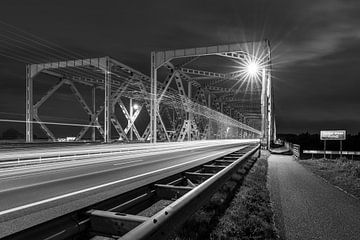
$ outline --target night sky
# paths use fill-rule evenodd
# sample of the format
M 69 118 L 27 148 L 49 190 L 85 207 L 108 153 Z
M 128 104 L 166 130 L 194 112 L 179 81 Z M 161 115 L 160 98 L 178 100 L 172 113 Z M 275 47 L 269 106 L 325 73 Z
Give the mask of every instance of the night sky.
M 322 129 L 345 129 L 350 133 L 358 133 L 360 129 L 360 52 L 360 0 L 254 0 L 214 1 L 210 0 L 174 1 L 119 1 L 96 0 L 76 1 L 2 0 L 0 4 L 0 20 L 73 51 L 79 52 L 87 56 L 110 56 L 147 74 L 150 72 L 150 51 L 157 50 L 196 47 L 247 41 L 270 39 L 273 50 L 273 81 L 278 132 L 285 133 L 317 132 Z M 24 65 L 5 58 L 0 58 L 0 118 L 24 119 L 25 107 L 25 80 Z M 10 125 L 0 123 L 0 132 Z M 25 125 L 16 125 L 23 131 Z

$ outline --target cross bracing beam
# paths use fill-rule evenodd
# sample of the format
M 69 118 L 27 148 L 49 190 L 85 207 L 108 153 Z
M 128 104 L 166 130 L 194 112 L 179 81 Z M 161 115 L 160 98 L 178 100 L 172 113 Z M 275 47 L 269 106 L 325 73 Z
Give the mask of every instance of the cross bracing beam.
M 34 118 L 40 126 L 41 128 L 45 133 L 51 140 L 55 141 L 56 138 L 55 137 L 51 130 L 47 127 L 39 117 L 36 111 L 34 114 Z
M 89 124 L 81 130 L 76 138 L 78 140 L 82 139 L 84 135 L 85 135 L 88 130 L 90 126 L 95 126 L 95 127 L 104 138 L 104 131 L 99 122 L 98 123 L 98 118 L 99 116 L 102 112 L 104 108 L 104 106 L 101 106 L 95 114 L 94 113 Z
M 189 57 L 186 62 L 182 63 L 181 66 L 182 67 L 183 67 L 197 60 L 198 59 L 200 58 L 198 57 Z
M 246 55 L 247 55 L 246 52 L 241 52 L 241 51 L 239 52 L 233 52 L 219 53 L 218 55 L 225 57 L 234 58 L 232 59 L 240 60 L 244 60 Z
M 185 68 L 180 68 L 179 70 L 183 72 L 184 73 L 197 75 L 211 77 L 225 78 L 227 76 L 225 75 L 226 74 L 213 72 L 200 70 Z
M 221 98 L 221 101 L 226 102 L 248 102 L 252 103 L 255 102 L 259 102 L 260 100 L 260 98 L 258 97 L 234 97 L 229 96 Z
M 53 95 L 66 81 L 65 79 L 62 79 L 51 88 L 48 91 L 33 107 L 35 108 L 33 109 L 37 109 Z
M 126 134 L 124 130 L 118 120 L 114 114 L 112 114 L 111 117 L 111 121 L 113 125 L 115 128 L 115 129 L 119 135 L 119 139 L 123 140 L 128 141 L 128 139 Z
M 92 116 L 93 114 L 92 110 L 90 108 L 83 97 L 82 96 L 78 89 L 76 87 L 73 82 L 66 80 L 66 84 L 69 85 L 69 86 L 71 90 L 75 96 L 77 100 L 88 115 Z
M 240 102 L 228 102 L 224 103 L 226 104 L 226 106 L 233 107 L 237 108 L 236 107 L 242 108 L 240 107 L 257 108 L 259 108 L 260 110 L 261 107 L 259 103 L 253 102 L 244 102 L 238 101 Z
M 236 94 L 240 94 L 253 95 L 261 93 L 261 90 L 258 89 L 244 90 L 233 88 L 231 88 L 221 87 L 208 85 L 204 87 L 206 90 L 211 91 L 215 93 L 232 93 L 233 95 Z M 228 96 L 226 97 L 230 97 L 232 96 Z
M 140 135 L 135 125 L 135 122 L 138 116 L 141 111 L 142 107 L 141 104 L 139 107 L 131 117 L 125 106 L 123 102 L 120 100 L 118 103 L 128 122 L 126 127 L 124 130 L 125 134 L 126 134 L 130 131 L 134 131 L 135 134 L 138 140 L 142 140 L 141 139 Z M 132 107 L 131 105 L 130 107 Z

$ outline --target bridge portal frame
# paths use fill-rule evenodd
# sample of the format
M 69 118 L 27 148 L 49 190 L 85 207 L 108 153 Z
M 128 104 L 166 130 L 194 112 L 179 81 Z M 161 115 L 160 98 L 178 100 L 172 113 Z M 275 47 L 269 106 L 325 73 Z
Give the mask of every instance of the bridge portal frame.
M 149 90 L 144 86 L 143 81 L 149 81 L 149 77 L 109 57 L 94 58 L 71 60 L 53 62 L 36 64 L 28 64 L 26 67 L 26 142 L 33 142 L 33 124 L 36 123 L 40 125 L 42 129 L 51 140 L 56 140 L 54 135 L 47 126 L 43 123 L 38 115 L 38 108 L 64 84 L 68 85 L 86 113 L 90 116 L 90 123 L 82 129 L 75 140 L 80 140 L 88 130 L 91 125 L 93 127 L 92 136 L 92 140 L 95 140 L 95 129 L 97 129 L 103 137 L 104 142 L 111 142 L 111 127 L 113 126 L 121 138 L 128 140 L 127 135 L 128 131 L 134 131 L 139 140 L 147 139 L 148 135 L 139 136 L 138 131 L 134 123 L 142 109 L 142 106 L 134 112 L 133 116 L 130 116 L 120 98 L 124 95 L 126 89 L 131 82 L 136 81 L 142 94 L 144 102 L 149 98 Z M 41 73 L 45 73 L 52 76 L 60 78 L 60 81 L 51 88 L 48 91 L 38 102 L 34 104 L 33 93 L 33 86 L 34 78 Z M 75 82 L 92 87 L 92 107 L 88 106 L 85 100 L 74 84 Z M 117 103 L 128 121 L 128 124 L 125 129 L 121 125 L 115 115 L 115 106 Z M 95 103 L 95 94 L 97 88 L 104 90 L 104 104 L 97 110 Z M 101 74 L 90 74 L 77 70 L 75 73 L 67 69 L 81 68 L 88 67 L 96 69 Z M 104 123 L 102 127 L 98 120 L 99 115 L 104 111 Z M 121 76 L 115 74 L 117 78 L 113 77 L 115 71 L 125 73 Z M 126 80 L 121 84 L 116 80 L 120 78 Z M 132 97 L 130 93 L 127 97 Z M 54 72 L 58 70 L 61 72 Z
M 174 73 L 178 71 L 182 75 L 191 74 L 195 74 L 205 79 L 207 77 L 218 78 L 214 81 L 219 82 L 229 78 L 236 80 L 238 76 L 237 72 L 227 74 L 191 69 L 182 67 L 179 69 L 175 69 L 170 60 L 181 58 L 192 57 L 191 61 L 203 56 L 216 55 L 235 59 L 242 60 L 244 54 L 249 54 L 248 43 L 239 43 L 223 45 L 218 45 L 206 47 L 170 50 L 166 51 L 155 51 L 151 52 L 151 98 L 150 121 L 151 135 L 150 142 L 157 143 L 157 120 L 159 109 L 159 105 L 163 97 L 158 98 L 158 70 L 164 66 L 171 69 Z M 255 42 L 251 42 L 252 45 L 257 45 L 257 50 L 259 51 L 265 52 L 265 57 L 261 60 L 266 63 L 262 69 L 261 83 L 262 81 L 261 92 L 261 132 L 237 121 L 238 123 L 242 124 L 243 130 L 259 136 L 264 147 L 268 148 L 274 136 L 273 126 L 274 126 L 272 91 L 271 76 L 271 52 L 270 43 L 267 39 L 263 41 Z M 232 92 L 228 89 L 215 88 L 215 90 L 227 92 Z M 208 107 L 211 107 L 211 94 L 208 94 Z M 223 104 L 218 102 L 219 107 L 216 109 L 223 111 Z M 188 120 L 191 121 L 191 115 L 188 110 Z M 190 89 L 193 82 L 188 79 Z M 185 111 L 188 105 L 184 104 Z M 191 96 L 191 91 L 189 91 L 189 99 Z M 190 138 L 190 126 L 188 130 Z M 164 92 L 160 94 L 163 96 Z

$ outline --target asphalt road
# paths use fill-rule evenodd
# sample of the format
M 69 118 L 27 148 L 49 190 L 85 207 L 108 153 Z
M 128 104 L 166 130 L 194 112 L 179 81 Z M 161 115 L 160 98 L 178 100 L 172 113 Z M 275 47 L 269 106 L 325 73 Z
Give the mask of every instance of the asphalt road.
M 322 240 L 336 240 L 340 239 L 353 240 L 360 240 L 360 201 L 343 192 L 310 172 L 294 160 L 292 156 L 271 155 L 269 158 L 269 187 L 271 194 L 271 198 L 274 205 L 277 226 L 280 230 L 280 234 L 283 239 L 295 240 L 300 239 L 307 240 L 311 239 Z
M 245 143 L 228 141 L 221 143 L 212 142 L 207 144 L 203 142 L 174 146 L 166 145 L 162 148 L 136 150 L 108 156 L 107 155 L 77 159 L 73 161 L 59 162 L 7 169 L 0 169 L 0 238 L 15 232 L 64 214 L 122 193 L 185 170 L 237 150 L 241 147 L 246 147 Z

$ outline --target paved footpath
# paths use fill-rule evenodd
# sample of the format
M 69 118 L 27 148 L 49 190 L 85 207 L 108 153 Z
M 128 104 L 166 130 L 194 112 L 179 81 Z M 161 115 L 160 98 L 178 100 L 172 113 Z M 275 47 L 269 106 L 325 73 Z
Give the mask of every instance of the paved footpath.
M 350 240 L 360 240 L 360 201 L 346 194 L 312 173 L 294 160 L 292 156 L 276 155 L 269 156 L 269 188 L 275 212 L 277 225 L 279 229 L 282 239 L 295 240 L 300 239 L 309 240 L 313 239 L 320 240 L 335 240 L 339 239 Z

